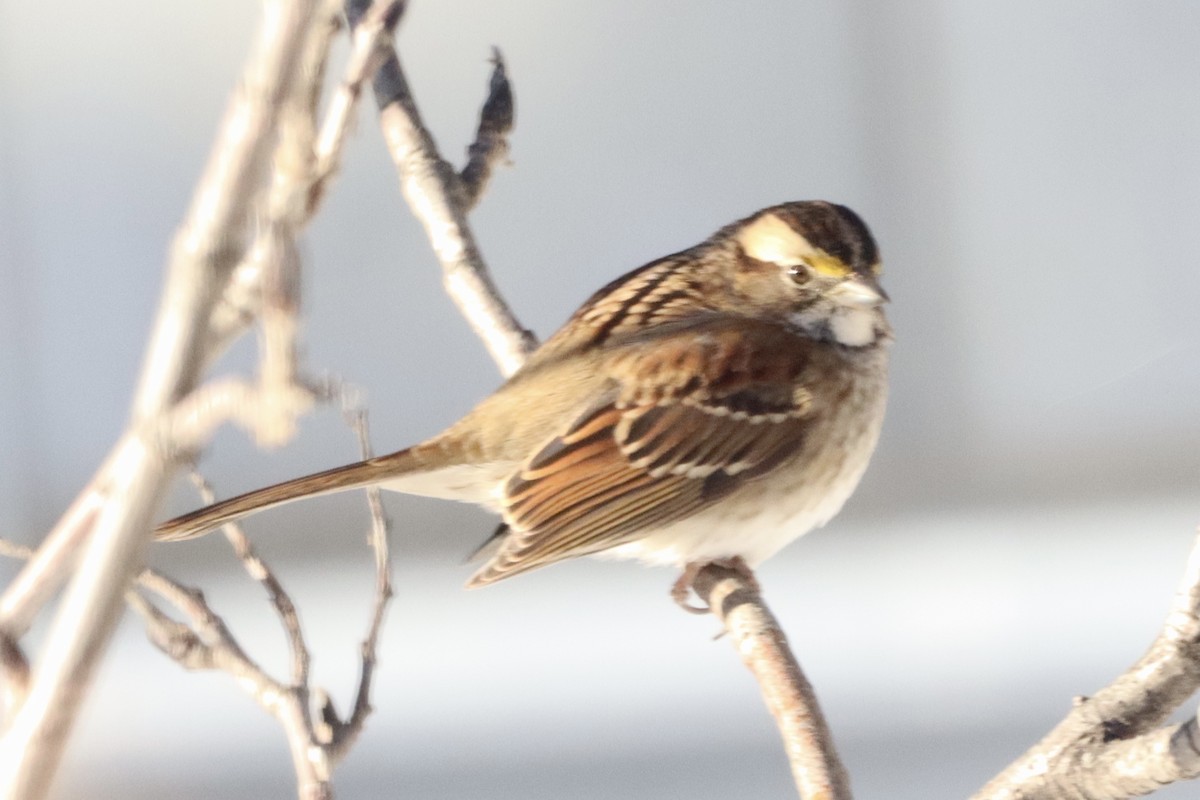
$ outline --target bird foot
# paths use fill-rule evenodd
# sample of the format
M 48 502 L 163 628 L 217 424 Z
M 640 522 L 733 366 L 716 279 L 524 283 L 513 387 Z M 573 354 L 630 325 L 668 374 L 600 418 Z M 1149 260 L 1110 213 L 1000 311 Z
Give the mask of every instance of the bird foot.
M 700 615 L 713 612 L 707 603 L 701 606 L 695 605 L 689 602 L 689 595 L 692 591 L 694 581 L 700 571 L 711 564 L 735 571 L 750 584 L 754 592 L 760 592 L 760 586 L 752 570 L 740 556 L 730 558 L 688 563 L 680 576 L 673 585 L 670 593 L 673 600 L 684 610 L 690 613 Z

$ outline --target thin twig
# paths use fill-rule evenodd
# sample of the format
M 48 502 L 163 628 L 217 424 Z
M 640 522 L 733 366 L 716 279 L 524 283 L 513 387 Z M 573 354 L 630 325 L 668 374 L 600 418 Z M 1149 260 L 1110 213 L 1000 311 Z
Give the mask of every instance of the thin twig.
M 293 602 L 269 567 L 259 558 L 237 524 L 223 526 L 227 536 L 249 575 L 265 587 L 285 629 L 293 657 L 291 681 L 286 685 L 273 679 L 245 654 L 219 616 L 212 611 L 198 591 L 188 589 L 161 575 L 147 570 L 140 583 L 179 609 L 191 622 L 190 626 L 175 621 L 134 592 L 129 601 L 144 618 L 153 643 L 188 669 L 218 669 L 234 675 L 260 705 L 279 720 L 287 736 L 297 774 L 301 798 L 332 798 L 331 773 L 360 735 L 371 711 L 370 696 L 378 643 L 391 593 L 390 529 L 377 489 L 368 493 L 372 522 L 371 543 L 375 557 L 376 589 L 367 634 L 362 644 L 360 677 L 351 714 L 344 722 L 338 715 L 326 691 L 310 685 L 309 654 Z M 357 410 L 346 414 L 358 437 L 363 459 L 371 456 L 365 412 Z M 200 477 L 193 476 L 204 500 L 212 503 L 212 491 Z
M 367 632 L 360 650 L 360 676 L 354 702 L 349 716 L 345 722 L 335 723 L 336 717 L 330 713 L 325 715 L 332 728 L 328 740 L 332 760 L 337 763 L 354 743 L 365 724 L 366 719 L 371 712 L 370 695 L 375 666 L 377 662 L 377 647 L 388 605 L 392 597 L 390 541 L 391 524 L 385 512 L 378 487 L 371 487 L 366 491 L 372 522 L 370 541 L 374 555 L 375 571 L 375 597 Z M 370 443 L 367 418 L 363 411 L 355 409 L 347 412 L 352 428 L 357 432 L 361 458 L 365 460 L 373 455 Z
M 308 706 L 308 685 L 285 685 L 274 679 L 246 655 L 220 616 L 213 611 L 199 591 L 187 588 L 157 572 L 145 569 L 139 579 L 139 584 L 168 602 L 186 616 L 190 624 L 176 622 L 135 591 L 128 592 L 127 600 L 144 619 L 151 641 L 170 657 L 188 669 L 214 669 L 230 674 L 269 713 L 281 723 L 288 741 L 298 782 L 299 795 L 302 800 L 322 800 L 333 797 L 330 781 L 332 766 L 325 750 L 314 742 Z
M 329 107 L 317 138 L 315 149 L 315 178 L 308 197 L 309 214 L 313 213 L 323 199 L 326 184 L 339 167 L 341 151 L 352 124 L 354 112 L 366 81 L 373 76 L 385 57 L 388 49 L 387 43 L 403 11 L 404 0 L 375 0 L 353 27 L 352 48 L 341 82 L 330 99 Z
M 143 569 L 137 577 L 137 585 L 172 605 L 188 622 L 176 621 L 139 592 L 131 589 L 124 594 L 127 604 L 143 618 L 151 642 L 180 665 L 192 670 L 218 670 L 228 674 L 269 713 L 280 721 L 292 752 L 301 800 L 324 800 L 333 796 L 330 780 L 333 767 L 344 755 L 361 730 L 369 705 L 365 699 L 359 701 L 365 709 L 347 724 L 338 724 L 338 741 L 328 744 L 309 713 L 309 697 L 325 698 L 325 693 L 308 686 L 308 668 L 292 671 L 303 679 L 285 684 L 273 678 L 246 654 L 222 618 L 211 609 L 200 590 L 188 588 L 155 570 Z M 298 622 L 288 596 L 260 559 L 243 551 L 242 555 L 250 574 L 266 571 L 268 590 L 286 628 Z M 33 555 L 29 548 L 0 539 L 0 556 L 26 560 Z M 378 608 L 373 612 L 372 634 L 377 632 L 382 615 Z M 304 642 L 288 633 L 293 647 Z
M 236 522 L 230 522 L 221 527 L 228 542 L 249 576 L 263 587 L 284 628 L 292 658 L 291 682 L 295 685 L 308 685 L 310 670 L 311 656 L 303 634 L 295 604 L 274 573 L 256 552 L 241 526 Z M 191 479 L 204 503 L 209 505 L 215 501 L 215 495 L 210 484 L 198 473 L 192 472 Z
M 1200 687 L 1200 536 L 1192 548 L 1182 580 L 1162 631 L 1144 654 L 1132 667 L 1091 697 L 1078 699 L 1073 709 L 1051 732 L 975 794 L 971 800 L 1048 800 L 1076 796 L 1099 800 L 1122 798 L 1153 791 L 1165 782 L 1197 777 L 1197 761 L 1194 719 L 1183 725 L 1155 729 Z
M 831 732 L 822 714 L 814 691 L 789 648 L 785 635 L 748 575 L 720 564 L 710 564 L 698 571 L 692 585 L 697 594 L 721 620 L 731 641 L 758 683 L 766 704 L 776 720 L 800 796 L 806 800 L 847 800 L 851 797 L 848 775 L 834 748 Z

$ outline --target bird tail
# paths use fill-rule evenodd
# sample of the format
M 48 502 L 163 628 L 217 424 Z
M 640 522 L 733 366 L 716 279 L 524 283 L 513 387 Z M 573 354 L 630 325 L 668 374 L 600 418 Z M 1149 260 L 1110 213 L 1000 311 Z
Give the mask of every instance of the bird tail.
M 247 515 L 278 506 L 303 497 L 311 497 L 371 486 L 387 479 L 428 468 L 423 447 L 415 447 L 384 456 L 350 464 L 259 489 L 216 503 L 160 524 L 155 530 L 155 539 L 159 541 L 179 541 L 199 537 L 222 525 Z

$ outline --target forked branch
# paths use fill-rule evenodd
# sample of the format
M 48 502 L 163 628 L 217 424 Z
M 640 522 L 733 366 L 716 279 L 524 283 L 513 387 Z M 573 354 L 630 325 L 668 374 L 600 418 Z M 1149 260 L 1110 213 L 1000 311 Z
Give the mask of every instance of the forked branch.
M 1062 722 L 973 796 L 972 800 L 1059 800 L 1063 798 L 1086 798 L 1090 800 L 1115 800 L 1148 794 L 1170 783 L 1200 777 L 1200 738 L 1195 714 L 1181 724 L 1162 726 L 1162 722 L 1200 689 L 1200 536 L 1192 548 L 1182 580 L 1164 626 L 1145 654 L 1123 674 L 1092 696 L 1079 698 Z
M 187 621 L 179 623 L 144 595 L 131 590 L 127 601 L 144 619 L 152 643 L 187 669 L 222 670 L 237 679 L 237 684 L 280 723 L 288 740 L 301 800 L 321 800 L 334 797 L 331 780 L 333 770 L 360 736 L 370 711 L 370 694 L 380 633 L 391 596 L 390 528 L 376 489 L 369 494 L 372 529 L 370 542 L 374 555 L 376 589 L 368 626 L 360 651 L 360 674 L 353 707 L 345 719 L 338 714 L 327 692 L 311 683 L 309 652 L 293 601 L 269 566 L 258 555 L 241 528 L 233 522 L 222 529 L 248 575 L 262 585 L 285 630 L 292 658 L 291 674 L 287 680 L 272 677 L 248 655 L 199 591 L 183 586 L 161 574 L 147 570 L 139 578 L 140 587 L 171 607 Z M 365 414 L 358 410 L 346 413 L 358 437 L 362 458 L 371 457 Z M 198 481 L 203 501 L 212 502 L 212 492 L 203 481 Z
M 522 327 L 494 283 L 470 229 L 466 215 L 479 200 L 494 164 L 507 156 L 507 134 L 512 126 L 514 105 L 504 62 L 496 50 L 488 100 L 484 104 L 476 140 L 469 148 L 470 158 L 461 174 L 440 155 L 432 136 L 424 125 L 394 47 L 384 46 L 384 58 L 373 82 L 382 131 L 399 176 L 402 192 L 414 213 L 423 226 L 442 268 L 446 290 L 476 334 L 480 337 L 505 376 L 513 374 L 537 345 L 536 337 Z M 361 16 L 367 0 L 348 0 L 347 14 L 353 25 Z

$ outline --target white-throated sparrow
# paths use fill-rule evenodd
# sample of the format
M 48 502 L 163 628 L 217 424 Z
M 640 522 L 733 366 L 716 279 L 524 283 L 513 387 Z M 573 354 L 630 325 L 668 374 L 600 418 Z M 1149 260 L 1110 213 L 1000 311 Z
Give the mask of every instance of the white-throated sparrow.
M 376 484 L 400 492 L 475 502 L 501 513 L 505 523 L 482 550 L 488 561 L 468 582 L 473 588 L 576 555 L 600 554 L 692 569 L 709 562 L 741 560 L 752 567 L 838 512 L 860 480 L 880 432 L 887 392 L 887 352 L 892 333 L 881 308 L 887 297 L 877 282 L 879 263 L 876 246 L 865 224 L 845 206 L 812 201 L 771 206 L 720 230 L 704 243 L 643 266 L 600 289 L 498 390 L 448 430 L 414 447 L 250 492 L 167 522 L 156 531 L 160 540 L 188 539 L 245 514 L 304 497 Z

